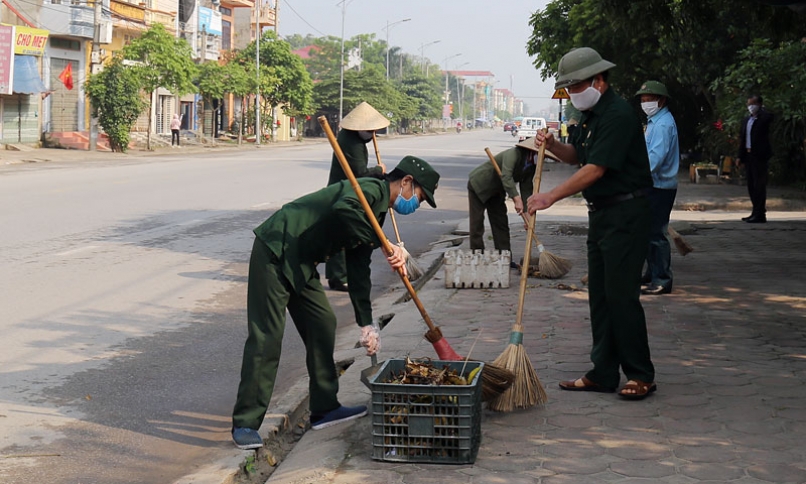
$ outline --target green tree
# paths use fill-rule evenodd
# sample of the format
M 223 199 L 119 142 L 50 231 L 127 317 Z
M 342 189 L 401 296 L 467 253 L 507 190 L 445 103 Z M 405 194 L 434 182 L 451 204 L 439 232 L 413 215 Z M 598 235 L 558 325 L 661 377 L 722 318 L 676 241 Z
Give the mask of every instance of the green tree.
M 312 113 L 313 83 L 302 61 L 298 56 L 291 53 L 290 45 L 285 41 L 277 39 L 273 31 L 265 31 L 260 40 L 260 93 L 264 104 L 260 106 L 262 119 L 269 121 L 273 127 L 276 120 L 271 116 L 263 116 L 273 112 L 273 108 L 282 105 L 284 110 L 291 116 L 298 116 Z M 237 60 L 246 63 L 243 65 L 254 65 L 256 51 L 254 42 L 238 54 Z
M 440 85 L 439 80 L 433 77 L 427 79 L 418 75 L 414 75 L 405 78 L 401 81 L 399 89 L 412 100 L 413 105 L 411 110 L 411 114 L 406 121 L 419 121 L 441 117 L 442 95 L 441 91 L 445 87 Z
M 734 157 L 738 148 L 736 142 L 741 121 L 747 114 L 745 104 L 748 97 L 754 94 L 763 94 L 765 107 L 775 115 L 771 134 L 774 154 L 770 164 L 770 177 L 779 182 L 790 182 L 796 179 L 806 188 L 806 98 L 798 86 L 806 85 L 806 71 L 803 67 L 803 62 L 806 57 L 806 41 L 783 42 L 776 45 L 766 39 L 758 39 L 738 54 L 735 63 L 728 68 L 724 76 L 713 83 L 712 87 L 719 95 L 718 111 L 722 114 L 723 130 L 714 134 L 720 136 L 730 149 L 726 154 Z
M 616 90 L 629 99 L 647 79 L 656 79 L 667 84 L 673 99 L 671 106 L 679 127 L 682 148 L 694 148 L 703 142 L 697 132 L 717 118 L 718 92 L 713 90 L 713 84 L 734 61 L 736 52 L 746 48 L 758 37 L 766 37 L 775 42 L 803 37 L 804 22 L 788 10 L 771 7 L 755 2 L 735 2 L 728 0 L 683 1 L 679 0 L 642 0 L 629 2 L 622 0 L 554 0 L 529 20 L 534 32 L 527 44 L 527 52 L 535 57 L 534 62 L 544 80 L 555 76 L 560 58 L 573 47 L 590 46 L 618 66 L 611 74 L 610 81 Z
M 249 95 L 255 92 L 256 77 L 241 63 L 233 60 L 226 65 L 228 89 L 232 94 L 241 98 L 241 118 L 238 124 L 238 143 L 241 144 L 244 131 L 247 107 L 247 100 Z
M 363 101 L 367 102 L 380 112 L 385 114 L 392 113 L 390 120 L 395 126 L 403 119 L 412 112 L 412 102 L 385 79 L 385 69 L 371 65 L 361 71 L 351 70 L 345 72 L 343 100 L 345 114 Z M 317 83 L 314 89 L 314 104 L 318 109 L 332 116 L 338 114 L 340 102 L 339 89 L 340 80 L 339 76 L 331 76 Z
M 153 25 L 140 37 L 135 39 L 122 50 L 124 58 L 128 60 L 136 61 L 136 65 L 132 69 L 143 90 L 149 93 L 149 100 L 153 97 L 154 91 L 161 87 L 168 89 L 174 94 L 179 96 L 196 91 L 193 83 L 196 67 L 192 59 L 192 50 L 189 44 L 183 39 L 176 38 L 166 30 L 163 25 L 158 23 Z M 150 122 L 147 134 L 147 148 L 151 150 L 151 127 Z M 149 121 L 151 118 L 152 103 L 148 102 Z
M 85 87 L 91 103 L 93 116 L 97 116 L 100 124 L 109 139 L 112 152 L 125 152 L 129 145 L 131 128 L 146 105 L 142 98 L 139 81 L 134 74 L 133 70 L 123 65 L 123 60 L 121 56 L 115 56 L 104 68 L 101 72 L 90 76 Z
M 311 34 L 307 34 L 304 38 L 301 34 L 294 34 L 285 37 L 284 39 L 289 45 L 291 50 L 295 50 L 303 48 L 315 44 L 317 38 Z

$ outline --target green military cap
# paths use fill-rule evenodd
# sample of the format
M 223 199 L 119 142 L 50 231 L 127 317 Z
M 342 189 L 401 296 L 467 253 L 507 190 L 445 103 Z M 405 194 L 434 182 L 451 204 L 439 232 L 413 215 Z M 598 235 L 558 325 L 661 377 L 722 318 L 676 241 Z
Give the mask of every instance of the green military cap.
M 434 191 L 437 189 L 440 176 L 425 160 L 407 154 L 399 163 L 395 168 L 407 174 L 412 176 L 421 187 L 425 193 L 427 201 L 432 207 L 436 208 L 436 204 L 434 198 Z
M 555 89 L 565 88 L 580 82 L 591 78 L 596 75 L 615 67 L 615 64 L 603 59 L 599 53 L 593 49 L 588 47 L 582 47 L 571 50 L 563 56 L 558 65 L 558 76 L 555 83 Z
M 646 81 L 636 93 L 635 95 L 639 96 L 643 94 L 659 95 L 668 98 L 670 98 L 668 91 L 665 85 L 659 81 L 649 80 L 651 81 Z

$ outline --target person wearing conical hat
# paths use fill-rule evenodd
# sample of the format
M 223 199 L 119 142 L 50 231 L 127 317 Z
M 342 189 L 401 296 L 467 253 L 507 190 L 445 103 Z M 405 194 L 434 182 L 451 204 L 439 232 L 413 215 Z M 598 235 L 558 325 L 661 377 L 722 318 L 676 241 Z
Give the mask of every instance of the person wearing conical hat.
M 486 210 L 493 237 L 494 249 L 511 251 L 509 226 L 506 203 L 507 195 L 513 200 L 516 212 L 520 214 L 524 209 L 524 202 L 533 193 L 533 178 L 536 170 L 537 150 L 532 139 L 528 138 L 512 147 L 494 156 L 502 173 L 498 175 L 491 162 L 487 161 L 470 172 L 468 186 L 470 249 L 484 250 L 484 214 Z M 546 151 L 546 156 L 556 158 L 551 152 Z M 511 262 L 511 268 L 518 268 L 517 264 Z
M 367 102 L 362 102 L 342 119 L 341 128 L 337 136 L 337 141 L 352 171 L 356 178 L 382 175 L 385 171 L 385 167 L 381 164 L 368 167 L 369 159 L 367 145 L 372 139 L 374 131 L 386 128 L 390 123 L 388 119 L 380 113 Z M 326 278 L 331 289 L 346 292 L 348 288 L 344 253 L 331 258 L 326 265 Z M 340 182 L 347 179 L 334 152 L 331 164 L 328 185 Z

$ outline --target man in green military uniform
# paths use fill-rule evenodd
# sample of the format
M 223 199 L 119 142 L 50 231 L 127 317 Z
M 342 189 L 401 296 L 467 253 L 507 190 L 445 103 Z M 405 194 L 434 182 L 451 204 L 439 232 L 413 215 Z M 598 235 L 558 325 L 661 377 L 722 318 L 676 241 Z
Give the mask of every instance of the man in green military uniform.
M 390 124 L 388 119 L 382 115 L 368 103 L 362 102 L 341 120 L 341 129 L 337 136 L 337 141 L 356 178 L 381 175 L 386 171 L 382 163 L 372 167 L 368 167 L 368 154 L 367 143 L 371 141 L 374 131 L 385 128 Z M 330 289 L 342 291 L 348 291 L 345 255 L 341 252 L 332 257 L 326 264 L 326 276 Z M 331 164 L 328 185 L 335 184 L 347 179 L 334 153 Z
M 372 324 L 370 264 L 372 252 L 380 243 L 349 181 L 345 180 L 288 203 L 253 231 L 256 236 L 250 260 L 247 301 L 248 335 L 244 348 L 240 385 L 233 413 L 232 441 L 241 449 L 259 448 L 264 444 L 258 433 L 271 398 L 278 367 L 287 309 L 305 345 L 307 370 L 310 378 L 309 390 L 312 429 L 319 429 L 366 415 L 366 407 L 344 407 L 337 401 L 338 375 L 333 359 L 337 321 L 322 288 L 316 266 L 341 251 L 346 252 L 346 269 L 351 281 L 349 291 L 357 323 L 362 329 L 361 341 L 371 355 L 379 350 L 380 336 Z M 380 178 L 361 178 L 358 182 L 377 220 L 382 224 L 390 207 L 402 215 L 413 213 L 424 199 L 435 208 L 434 193 L 440 176 L 427 162 L 412 156 L 404 157 L 393 172 Z M 402 248 L 392 245 L 394 253 L 387 259 L 394 270 L 406 270 Z
M 515 211 L 520 215 L 524 209 L 523 201 L 532 195 L 533 182 L 536 166 L 536 156 L 537 150 L 532 139 L 527 139 L 494 156 L 501 171 L 500 177 L 490 161 L 483 163 L 470 172 L 468 186 L 470 249 L 475 250 L 484 250 L 484 212 L 487 212 L 493 237 L 494 248 L 499 251 L 507 250 L 511 252 L 509 221 L 507 216 L 506 197 L 513 199 Z M 511 268 L 518 268 L 517 264 L 510 262 Z M 554 156 L 548 152 L 548 156 Z
M 560 61 L 555 89 L 566 88 L 573 104 L 582 114 L 578 127 L 570 138 L 570 144 L 560 143 L 550 134 L 539 133 L 535 140 L 537 147 L 544 143 L 561 159 L 571 164 L 581 164 L 581 168 L 567 180 L 550 191 L 533 195 L 527 203 L 529 213 L 548 208 L 557 201 L 582 191 L 589 208 L 588 262 L 589 268 L 589 300 L 593 341 L 590 357 L 594 367 L 581 378 L 559 383 L 563 390 L 613 392 L 619 384 L 621 369 L 629 380 L 618 394 L 627 399 L 641 399 L 655 391 L 655 372 L 650 356 L 644 312 L 640 302 L 641 273 L 649 242 L 650 210 L 647 196 L 652 186 L 648 156 L 641 125 L 632 108 L 609 87 L 607 71 L 616 65 L 603 59 L 595 50 L 585 47 L 570 51 Z

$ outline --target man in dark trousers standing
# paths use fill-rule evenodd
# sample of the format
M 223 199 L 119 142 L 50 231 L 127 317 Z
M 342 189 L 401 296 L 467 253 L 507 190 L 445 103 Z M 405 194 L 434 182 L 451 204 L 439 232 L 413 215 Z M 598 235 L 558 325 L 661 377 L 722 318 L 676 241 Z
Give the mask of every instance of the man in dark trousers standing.
M 772 155 L 772 151 L 769 134 L 771 124 L 774 116 L 764 108 L 762 96 L 758 95 L 753 95 L 747 99 L 747 107 L 750 115 L 743 120 L 740 133 L 738 159 L 746 168 L 747 183 L 749 195 L 752 203 L 752 215 L 741 219 L 748 223 L 766 223 L 766 190 L 769 168 L 769 160 Z
M 387 127 L 391 122 L 366 102 L 362 102 L 341 120 L 341 128 L 337 136 L 337 141 L 352 171 L 356 178 L 382 175 L 385 171 L 385 167 L 381 164 L 376 166 L 368 167 L 368 150 L 366 145 L 372 140 L 373 132 Z M 348 285 L 345 256 L 343 251 L 330 258 L 326 265 L 326 277 L 331 290 L 348 292 Z M 334 153 L 331 164 L 331 168 L 328 181 L 328 186 L 347 179 Z
M 629 380 L 618 393 L 625 399 L 642 399 L 656 390 L 655 371 L 650 355 L 645 316 L 640 300 L 641 272 L 648 251 L 651 216 L 647 195 L 652 186 L 649 161 L 641 124 L 630 105 L 608 85 L 608 71 L 616 65 L 605 60 L 593 49 L 584 47 L 572 50 L 560 59 L 555 89 L 566 88 L 572 103 L 582 114 L 577 128 L 567 144 L 557 141 L 553 135 L 538 131 L 535 141 L 536 146 L 543 144 L 565 163 L 582 166 L 572 176 L 552 190 L 531 195 L 527 203 L 529 214 L 549 208 L 558 201 L 581 191 L 587 202 L 589 213 L 589 230 L 587 244 L 589 275 L 589 302 L 593 345 L 589 354 L 594 367 L 577 380 L 560 382 L 560 388 L 569 391 L 614 392 L 619 384 L 621 369 Z

